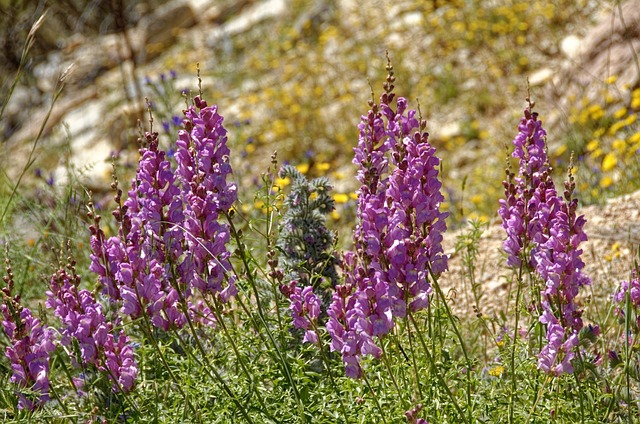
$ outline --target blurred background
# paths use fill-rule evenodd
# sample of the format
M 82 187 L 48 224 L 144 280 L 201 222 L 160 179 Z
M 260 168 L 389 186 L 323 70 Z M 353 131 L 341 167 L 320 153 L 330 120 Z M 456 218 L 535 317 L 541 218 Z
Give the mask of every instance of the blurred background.
M 564 178 L 573 151 L 578 197 L 585 206 L 640 188 L 640 124 L 636 121 L 640 105 L 640 1 L 554 0 L 357 1 L 353 0 L 91 0 L 29 1 L 0 0 L 0 73 L 3 102 L 10 97 L 0 122 L 1 162 L 5 182 L 14 181 L 24 169 L 37 138 L 33 157 L 23 184 L 59 186 L 72 177 L 107 199 L 114 155 L 123 174 L 133 170 L 137 161 L 139 127 L 149 128 L 146 97 L 153 113 L 153 129 L 160 132 L 165 148 L 170 149 L 178 131 L 186 93 L 198 94 L 197 63 L 200 69 L 203 95 L 209 104 L 217 104 L 228 129 L 235 177 L 243 188 L 240 192 L 248 206 L 274 151 L 280 160 L 292 163 L 309 176 L 327 176 L 334 185 L 339 209 L 334 220 L 349 219 L 348 206 L 357 187 L 351 152 L 357 143 L 359 118 L 369 110 L 368 101 L 381 95 L 388 49 L 395 70 L 397 94 L 408 98 L 411 108 L 419 108 L 428 125 L 430 140 L 443 160 L 444 189 L 453 228 L 471 217 L 495 222 L 506 162 L 529 91 L 548 133 L 549 153 L 559 181 Z M 25 56 L 25 45 L 31 30 L 34 42 Z M 44 14 L 44 18 L 35 33 L 32 26 Z

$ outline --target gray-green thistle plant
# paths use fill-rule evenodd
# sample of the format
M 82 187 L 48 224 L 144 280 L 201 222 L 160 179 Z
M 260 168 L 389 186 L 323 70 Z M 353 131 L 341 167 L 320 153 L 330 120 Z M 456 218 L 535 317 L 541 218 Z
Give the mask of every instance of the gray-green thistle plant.
M 294 282 L 301 287 L 312 286 L 316 290 L 320 289 L 324 300 L 325 289 L 329 283 L 333 288 L 338 282 L 336 267 L 338 260 L 331 250 L 335 239 L 335 234 L 327 229 L 325 215 L 329 214 L 334 208 L 334 200 L 329 194 L 332 188 L 327 178 L 321 177 L 310 181 L 292 165 L 284 165 L 279 172 L 280 178 L 289 178 L 291 182 L 291 192 L 285 199 L 284 204 L 286 211 L 281 221 L 280 232 L 277 245 L 281 251 L 285 274 L 285 281 Z

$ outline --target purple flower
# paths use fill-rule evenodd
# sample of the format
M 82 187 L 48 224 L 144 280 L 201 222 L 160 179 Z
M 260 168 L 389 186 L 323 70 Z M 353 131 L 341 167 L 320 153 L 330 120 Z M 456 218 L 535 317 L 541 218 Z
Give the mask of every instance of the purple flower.
M 414 312 L 428 306 L 431 289 L 429 272 L 438 275 L 447 269 L 447 260 L 441 244 L 447 215 L 439 210 L 443 198 L 438 173 L 439 161 L 425 131 L 426 123 L 416 119 L 417 111 L 407 109 L 407 100 L 401 97 L 392 105 L 395 96 L 390 86 L 386 86 L 379 105 L 373 104 L 367 115 L 363 116 L 359 125 L 360 135 L 353 162 L 359 166 L 357 177 L 361 184 L 358 194 L 357 224 L 354 234 L 356 252 L 346 253 L 344 259 L 345 284 L 337 287 L 328 314 L 327 330 L 332 338 L 331 349 L 341 352 L 347 368 L 347 375 L 358 378 L 363 374 L 359 366 L 359 356 L 364 355 L 381 356 L 381 350 L 376 344 L 375 338 L 383 338 L 394 327 L 394 318 L 406 317 L 407 308 Z
M 572 374 L 574 370 L 571 361 L 575 356 L 575 349 L 578 344 L 578 332 L 572 331 L 568 337 L 565 333 L 571 329 L 566 330 L 550 312 L 546 311 L 540 319 L 542 323 L 547 325 L 547 334 L 546 332 L 547 343 L 543 348 L 538 356 L 538 367 L 547 373 L 558 376 L 564 373 Z
M 63 327 L 59 330 L 62 336 L 61 343 L 65 346 L 73 346 L 72 340 L 76 341 L 79 347 L 81 364 L 75 364 L 83 368 L 90 366 L 94 366 L 100 371 L 105 373 L 112 382 L 112 388 L 114 392 L 120 391 L 127 392 L 132 390 L 137 376 L 138 370 L 128 338 L 123 330 L 116 332 L 111 321 L 108 321 L 103 312 L 102 307 L 88 290 L 79 290 L 80 277 L 61 268 L 51 277 L 46 306 L 54 310 L 54 314 L 62 321 Z
M 637 313 L 637 309 L 640 305 L 640 281 L 638 277 L 640 272 L 640 268 L 637 268 L 632 271 L 632 277 L 630 281 L 621 281 L 620 286 L 613 297 L 614 302 L 617 304 L 615 310 L 616 314 L 623 318 L 627 310 L 625 303 L 627 298 L 627 293 L 628 293 L 630 304 L 630 309 L 635 309 L 635 316 L 636 330 L 640 330 L 640 314 Z M 626 334 L 627 343 L 631 343 L 632 334 Z
M 170 261 L 177 261 L 184 251 L 182 245 L 184 234 L 181 227 L 184 217 L 180 191 L 166 153 L 158 148 L 157 133 L 145 133 L 147 147 L 140 149 L 141 156 L 136 175 L 127 199 L 121 209 L 115 213 L 122 223 L 119 235 L 106 239 L 96 223 L 91 228 L 92 263 L 90 269 L 98 274 L 105 292 L 114 301 L 122 301 L 121 312 L 135 318 L 144 312 L 149 315 L 153 324 L 161 329 L 180 328 L 187 322 L 180 306 L 180 296 L 176 296 Z M 190 296 L 188 287 L 183 283 L 184 299 Z
M 186 311 L 193 320 L 210 325 L 215 322 L 210 310 L 202 305 L 201 300 L 191 301 L 195 289 L 203 295 L 215 294 L 224 302 L 237 293 L 234 279 L 230 274 L 229 253 L 226 246 L 230 239 L 229 227 L 218 219 L 228 213 L 236 198 L 236 185 L 226 182 L 231 170 L 225 130 L 216 107 L 209 107 L 197 96 L 194 105 L 186 112 L 185 129 L 180 131 L 175 154 L 177 169 L 173 170 L 166 153 L 158 148 L 158 134 L 146 133 L 136 175 L 127 199 L 113 214 L 120 223 L 119 235 L 107 239 L 99 228 L 99 217 L 91 227 L 92 271 L 98 274 L 105 293 L 115 302 L 121 302 L 121 312 L 135 319 L 144 313 L 149 316 L 153 325 L 165 331 L 182 328 L 187 321 Z
M 428 424 L 428 422 L 423 418 L 418 418 L 417 414 L 419 414 L 423 407 L 422 404 L 418 404 L 418 405 L 410 410 L 406 411 L 405 414 L 404 414 L 407 420 L 408 424 Z
M 550 188 L 555 191 L 548 174 L 550 170 L 547 163 L 546 148 L 546 133 L 538 119 L 538 114 L 532 112 L 529 108 L 524 111 L 524 115 L 518 127 L 519 133 L 512 142 L 515 147 L 512 157 L 519 159 L 519 173 L 518 178 L 508 171 L 507 180 L 503 183 L 505 187 L 505 199 L 501 199 L 499 213 L 503 221 L 502 225 L 508 235 L 504 243 L 504 248 L 508 255 L 507 264 L 512 267 L 520 266 L 522 259 L 521 254 L 539 229 L 539 224 L 532 222 L 541 204 L 544 205 L 546 190 Z
M 19 296 L 12 297 L 13 282 L 10 268 L 8 268 L 8 286 L 2 289 L 3 300 L 1 305 L 3 330 L 9 342 L 5 350 L 6 357 L 10 360 L 12 373 L 10 382 L 22 389 L 28 389 L 35 393 L 35 397 L 18 392 L 18 409 L 24 409 L 35 410 L 49 400 L 49 368 L 50 354 L 56 349 L 53 340 L 53 330 L 43 327 L 38 319 L 33 317 L 30 309 L 21 306 Z
M 222 300 L 226 301 L 237 293 L 234 279 L 230 274 L 229 252 L 226 246 L 230 239 L 229 226 L 218 221 L 221 216 L 228 213 L 237 197 L 237 186 L 227 181 L 232 171 L 229 161 L 230 152 L 227 143 L 227 130 L 222 126 L 223 117 L 218 114 L 216 106 L 207 106 L 206 102 L 196 96 L 193 106 L 186 111 L 185 130 L 179 131 L 175 156 L 178 166 L 175 175 L 182 185 L 181 194 L 184 204 L 184 220 L 182 224 L 185 240 L 186 257 L 179 266 L 179 271 L 183 279 L 193 287 L 204 293 L 218 294 Z
M 507 179 L 504 183 L 506 200 L 502 200 L 499 212 L 503 220 L 503 227 L 508 235 L 503 245 L 508 255 L 507 264 L 513 267 L 525 265 L 536 272 L 543 282 L 540 322 L 547 326 L 547 344 L 539 354 L 539 367 L 546 372 L 556 374 L 573 372 L 570 362 L 574 355 L 572 349 L 577 346 L 578 334 L 582 327 L 581 311 L 574 302 L 580 287 L 591 283 L 582 272 L 584 264 L 580 258 L 582 251 L 578 245 L 588 239 L 582 228 L 586 222 L 583 216 L 576 217 L 577 200 L 572 198 L 575 185 L 572 174 L 565 184 L 564 197 L 558 196 L 554 183 L 550 176 L 551 171 L 546 153 L 546 134 L 538 117 L 529 107 L 525 112 L 519 126 L 519 132 L 513 142 L 515 148 L 512 156 L 519 159 L 519 173 L 517 177 L 507 170 Z
M 312 286 L 307 286 L 302 289 L 297 286 L 297 281 L 294 281 L 281 287 L 281 291 L 289 298 L 291 303 L 289 308 L 292 315 L 294 328 L 303 329 L 306 331 L 302 342 L 308 342 L 316 345 L 319 341 L 318 335 L 315 330 L 318 324 L 318 319 L 320 315 L 321 303 L 319 298 L 314 294 Z
M 439 159 L 435 155 L 435 148 L 428 143 L 428 133 L 415 132 L 412 136 L 406 136 L 402 141 L 403 156 L 393 155 L 399 159 L 390 178 L 387 203 L 392 205 L 386 244 L 388 246 L 386 254 L 389 265 L 388 277 L 394 286 L 392 292 L 400 291 L 396 303 L 401 303 L 411 299 L 409 306 L 414 312 L 428 306 L 431 289 L 428 279 L 428 271 L 438 275 L 447 270 L 447 260 L 441 244 L 446 227 L 445 220 L 448 214 L 440 211 L 439 207 L 444 198 L 440 192 L 441 184 L 438 178 Z M 414 129 L 413 125 L 405 124 L 400 127 L 406 130 Z M 402 304 L 399 316 L 403 317 L 406 306 Z
M 640 306 L 640 280 L 638 277 L 638 273 L 635 269 L 632 274 L 632 278 L 631 281 L 621 281 L 620 286 L 614 295 L 614 302 L 619 304 L 623 302 L 625 298 L 626 293 L 629 293 L 631 304 L 636 307 Z

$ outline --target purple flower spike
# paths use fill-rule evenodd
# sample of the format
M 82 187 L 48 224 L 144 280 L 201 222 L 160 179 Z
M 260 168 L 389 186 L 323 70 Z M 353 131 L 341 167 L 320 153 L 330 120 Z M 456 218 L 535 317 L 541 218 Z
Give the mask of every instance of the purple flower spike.
M 293 320 L 293 324 L 295 328 L 306 330 L 304 335 L 303 342 L 308 342 L 316 345 L 319 341 L 317 333 L 313 328 L 317 327 L 320 314 L 321 304 L 320 299 L 314 294 L 312 286 L 307 286 L 302 289 L 297 286 L 297 281 L 292 281 L 290 284 L 281 286 L 281 290 L 285 295 L 289 297 L 291 303 L 289 308 L 291 312 Z
M 61 320 L 63 325 L 59 332 L 62 336 L 61 343 L 65 346 L 72 346 L 75 339 L 80 349 L 81 364 L 75 365 L 84 368 L 91 365 L 108 376 L 112 383 L 113 392 L 121 391 L 128 392 L 133 389 L 137 376 L 138 370 L 128 338 L 123 331 L 116 333 L 113 327 L 113 323 L 106 318 L 103 312 L 102 307 L 88 290 L 78 290 L 80 277 L 61 268 L 51 278 L 46 306 L 54 310 L 54 314 Z
M 49 400 L 49 369 L 50 355 L 55 349 L 53 330 L 43 327 L 38 319 L 33 317 L 30 309 L 22 307 L 19 296 L 12 296 L 13 284 L 13 276 L 9 264 L 7 264 L 7 287 L 2 289 L 2 303 L 0 307 L 2 314 L 2 328 L 8 340 L 4 355 L 10 360 L 12 373 L 10 382 L 22 389 L 29 389 L 36 394 L 35 397 L 18 392 L 18 409 L 35 410 Z
M 551 374 L 573 373 L 571 363 L 578 340 L 577 336 L 583 325 L 581 317 L 582 312 L 574 302 L 580 287 L 590 284 L 590 279 L 581 272 L 585 265 L 580 258 L 582 251 L 578 245 L 588 239 L 582 228 L 586 222 L 583 216 L 576 217 L 577 201 L 571 197 L 576 185 L 570 172 L 563 196 L 558 195 L 552 179 L 546 151 L 546 133 L 537 115 L 529 107 L 525 112 L 518 128 L 519 132 L 513 142 L 515 148 L 512 156 L 519 159 L 519 173 L 517 177 L 508 170 L 504 184 L 506 199 L 502 200 L 499 210 L 507 236 L 503 246 L 508 255 L 507 264 L 512 267 L 529 266 L 543 281 L 540 323 L 546 325 L 547 344 L 539 354 L 539 368 Z
M 121 191 L 117 191 L 115 217 L 120 224 L 119 235 L 107 239 L 99 227 L 99 216 L 91 227 L 92 271 L 98 274 L 104 292 L 112 301 L 120 303 L 120 312 L 135 318 L 145 313 L 155 326 L 165 331 L 182 328 L 186 324 L 188 317 L 202 324 L 213 325 L 215 321 L 211 310 L 203 305 L 201 297 L 192 302 L 192 296 L 214 294 L 224 303 L 237 294 L 235 282 L 230 273 L 229 253 L 226 246 L 230 239 L 229 226 L 219 221 L 220 216 L 228 214 L 236 198 L 236 186 L 226 180 L 231 173 L 225 128 L 215 106 L 208 107 L 205 101 L 196 96 L 182 123 L 185 129 L 180 131 L 174 156 L 178 168 L 173 170 L 166 152 L 158 148 L 158 133 L 146 133 L 136 175 L 126 201 L 120 206 Z
M 229 157 L 230 152 L 227 143 L 227 130 L 222 126 L 223 117 L 218 114 L 216 106 L 208 107 L 205 101 L 196 96 L 193 106 L 186 112 L 185 129 L 179 132 L 175 157 L 178 164 L 176 176 L 182 185 L 181 195 L 185 206 L 183 223 L 187 256 L 179 267 L 184 281 L 190 281 L 193 287 L 204 293 L 219 294 L 224 302 L 237 294 L 234 279 L 230 274 L 229 253 L 226 246 L 230 239 L 230 233 L 228 225 L 218 222 L 220 216 L 228 213 L 237 197 L 237 188 L 235 184 L 226 181 L 232 172 Z
M 347 375 L 358 378 L 363 374 L 358 361 L 361 355 L 381 356 L 381 350 L 376 343 L 376 338 L 382 338 L 392 330 L 395 318 L 404 318 L 408 311 L 415 312 L 428 306 L 431 292 L 430 278 L 432 274 L 437 276 L 447 269 L 447 259 L 441 244 L 446 226 L 445 220 L 448 214 L 440 211 L 440 204 L 444 200 L 438 175 L 439 159 L 435 155 L 435 148 L 429 144 L 425 121 L 418 121 L 416 110 L 409 110 L 407 100 L 401 97 L 394 102 L 393 84 L 387 82 L 379 104 L 373 104 L 367 115 L 363 116 L 358 127 L 360 132 L 353 162 L 360 167 L 357 176 L 361 184 L 358 194 L 357 224 L 354 234 L 356 252 L 345 253 L 343 264 L 345 283 L 337 287 L 328 314 L 327 329 L 332 339 L 331 349 L 342 353 Z M 394 81 L 391 64 L 387 81 Z
M 37 318 L 34 318 L 28 308 L 20 308 L 19 319 L 16 324 L 6 304 L 2 304 L 3 330 L 11 342 L 6 348 L 5 355 L 11 362 L 12 375 L 10 381 L 22 388 L 27 388 L 41 395 L 34 399 L 19 392 L 18 408 L 34 410 L 49 400 L 49 381 L 48 377 L 50 354 L 56 349 L 53 340 L 53 332 L 49 329 L 44 329 Z

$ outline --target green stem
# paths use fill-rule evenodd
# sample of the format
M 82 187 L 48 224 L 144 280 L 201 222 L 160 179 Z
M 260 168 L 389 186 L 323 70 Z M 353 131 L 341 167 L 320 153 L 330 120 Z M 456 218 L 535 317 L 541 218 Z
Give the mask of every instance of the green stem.
M 176 387 L 186 402 L 186 406 L 190 408 L 195 417 L 198 416 L 197 411 L 188 398 L 181 386 L 182 382 L 179 382 L 165 358 L 159 346 L 158 342 L 153 333 L 153 329 L 148 319 L 149 318 L 140 301 L 140 297 L 137 286 L 135 288 L 137 300 L 140 307 L 143 311 L 142 314 L 145 333 L 151 340 L 165 368 L 169 374 Z
M 418 394 L 420 399 L 425 400 L 421 388 L 419 376 L 419 371 L 417 363 L 412 334 L 411 327 L 409 324 L 408 318 L 409 317 L 405 316 L 405 327 L 407 328 L 409 343 L 411 354 L 412 363 L 414 371 L 414 380 L 417 388 Z
M 467 387 L 467 398 L 468 422 L 472 422 L 473 407 L 471 395 L 471 379 L 472 365 L 467 352 L 466 346 L 460 332 L 457 324 L 449 307 L 445 297 L 438 282 L 437 278 L 429 267 L 429 273 L 431 277 L 437 293 L 441 300 L 453 329 L 460 344 L 465 360 L 467 367 L 466 377 Z
M 382 352 L 382 358 L 388 373 L 391 379 L 392 383 L 396 390 L 400 399 L 401 399 L 405 409 L 406 410 L 408 406 L 404 396 L 403 396 L 391 367 L 389 359 L 385 349 L 383 341 L 381 340 L 380 344 Z
M 630 286 L 625 296 L 625 335 L 624 339 L 625 345 L 625 367 L 626 389 L 626 401 L 629 406 L 629 410 L 627 414 L 627 422 L 631 424 L 632 408 L 632 403 L 630 391 L 631 386 L 630 379 L 630 363 L 629 346 L 630 322 L 631 305 L 630 290 Z
M 249 264 L 247 260 L 247 255 L 245 251 L 244 244 L 240 238 L 239 234 L 235 227 L 231 218 L 228 213 L 225 213 L 232 235 L 236 241 L 239 256 L 246 271 L 246 275 L 252 289 L 254 295 L 259 317 L 270 341 L 273 346 L 280 361 L 286 378 L 291 386 L 298 404 L 299 412 L 303 422 L 309 422 L 305 413 L 305 409 L 299 392 L 289 369 L 289 365 L 279 347 L 267 323 L 261 303 L 259 294 L 255 280 Z
M 231 346 L 239 362 L 240 366 L 248 380 L 251 386 L 255 386 L 253 375 L 249 371 L 246 365 L 245 358 L 240 354 L 239 350 L 224 321 L 219 309 L 218 305 L 212 305 L 207 301 L 208 307 L 215 306 L 211 309 L 215 311 L 216 319 L 222 330 L 225 337 Z M 275 421 L 275 418 L 270 415 L 263 399 L 258 390 L 254 390 L 257 394 L 257 399 L 268 418 Z
M 70 417 L 70 414 L 67 408 L 65 403 L 62 400 L 55 389 L 53 385 L 50 385 L 50 393 L 52 393 L 54 398 L 56 399 L 58 403 L 61 407 L 66 415 Z
M 206 361 L 206 365 L 196 357 L 190 349 L 185 349 L 198 364 L 201 367 L 209 374 L 210 378 L 217 380 L 219 384 L 236 405 L 247 422 L 254 424 L 253 421 L 249 416 L 246 410 L 237 397 L 229 387 L 221 376 L 213 366 L 209 363 L 207 354 L 202 345 L 199 338 L 196 333 L 191 320 L 187 317 L 187 322 L 194 337 L 198 349 L 203 356 L 203 360 Z M 180 336 L 177 331 L 174 331 L 176 336 L 180 341 L 183 346 L 187 346 Z
M 520 311 L 520 300 L 522 288 L 522 280 L 523 266 L 521 261 L 518 273 L 517 282 L 515 310 L 515 323 L 511 348 L 510 366 L 511 370 L 511 392 L 509 400 L 509 416 L 508 423 L 512 424 L 514 419 L 514 408 L 516 393 L 516 376 L 515 367 L 516 345 L 518 334 L 518 330 Z
M 363 374 L 363 379 L 365 383 L 369 389 L 370 394 L 373 399 L 380 414 L 383 423 L 387 423 L 386 417 L 380 404 L 379 400 L 375 391 L 370 384 L 369 380 L 368 379 L 364 373 Z
M 334 389 L 334 393 L 340 394 L 340 390 L 339 390 L 334 378 L 332 371 L 331 365 L 324 349 L 323 343 L 322 339 L 318 335 L 318 341 L 317 346 L 319 347 L 320 351 L 330 382 Z M 338 400 L 340 405 L 341 411 L 343 413 L 345 420 L 345 424 L 349 422 L 345 406 L 342 400 L 342 396 L 338 396 Z M 311 320 L 312 329 L 318 334 L 318 328 L 316 324 Z
M 545 376 L 545 378 L 542 384 L 538 390 L 537 391 L 536 397 L 532 406 L 529 412 L 526 422 L 531 422 L 531 416 L 534 412 L 537 407 L 538 404 L 543 395 L 547 382 L 550 381 L 550 377 Z
M 412 313 L 408 310 L 408 315 L 411 322 L 414 326 L 419 340 L 421 344 L 433 371 L 438 381 L 442 387 L 448 395 L 461 418 L 467 423 L 470 424 L 470 421 L 464 413 L 460 407 L 453 394 L 442 376 L 437 368 L 435 361 L 428 348 L 425 340 L 420 331 L 417 323 Z
M 63 85 L 60 83 L 52 99 L 47 113 L 41 125 L 38 133 L 34 141 L 28 156 L 27 161 L 21 172 L 15 185 L 12 190 L 9 198 L 0 217 L 0 223 L 4 222 L 5 215 L 6 215 L 15 196 L 23 178 L 27 171 L 28 171 L 35 161 L 34 155 L 37 146 L 43 134 L 51 114 L 54 105 L 62 93 Z

